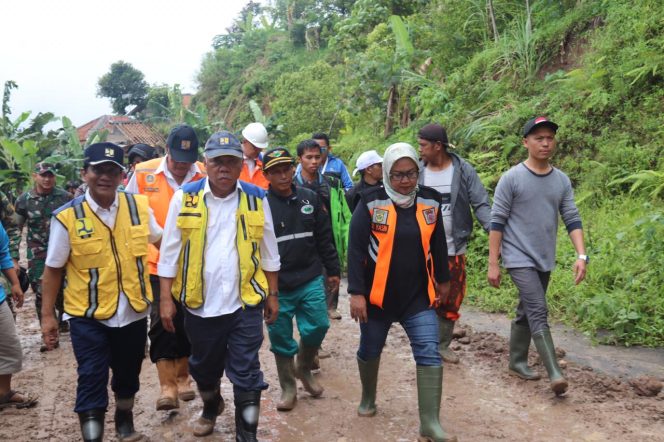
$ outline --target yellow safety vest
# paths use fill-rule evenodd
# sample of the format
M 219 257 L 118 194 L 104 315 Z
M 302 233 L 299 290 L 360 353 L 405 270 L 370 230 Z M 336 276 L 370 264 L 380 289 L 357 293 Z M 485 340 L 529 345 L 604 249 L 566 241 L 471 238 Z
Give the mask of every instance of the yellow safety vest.
M 100 220 L 85 200 L 85 196 L 81 196 L 71 201 L 57 212 L 55 216 L 67 230 L 69 235 L 71 250 L 66 267 L 67 285 L 64 292 L 64 310 L 68 315 L 103 320 L 112 317 L 117 311 L 120 292 L 126 295 L 132 308 L 137 312 L 144 312 L 153 301 L 147 268 L 149 224 L 149 207 L 147 197 L 118 192 L 119 206 L 114 228 L 110 228 Z
M 208 212 L 204 199 L 205 179 L 182 186 L 183 194 L 182 205 L 177 217 L 176 225 L 181 232 L 182 244 L 179 260 L 179 267 L 172 289 L 173 297 L 189 308 L 194 309 L 200 308 L 205 303 L 204 257 L 205 253 Z M 259 244 L 263 236 L 264 216 L 262 205 L 263 191 L 254 185 L 243 183 L 243 190 L 238 192 L 239 203 L 236 215 L 236 243 L 239 259 L 240 282 L 239 286 L 240 300 L 243 306 L 255 306 L 265 300 L 268 295 L 267 279 L 260 265 L 261 260 Z M 215 247 L 230 247 L 225 244 L 215 244 Z

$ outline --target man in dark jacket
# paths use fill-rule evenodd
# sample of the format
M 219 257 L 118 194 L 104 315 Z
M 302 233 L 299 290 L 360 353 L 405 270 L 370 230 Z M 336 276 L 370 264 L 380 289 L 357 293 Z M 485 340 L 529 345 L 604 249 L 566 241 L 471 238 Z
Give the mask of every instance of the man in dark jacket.
M 451 279 L 450 295 L 447 300 L 443 300 L 438 309 L 440 336 L 440 353 L 445 362 L 458 363 L 459 357 L 448 347 L 452 339 L 454 324 L 458 319 L 460 306 L 465 295 L 466 285 L 465 255 L 468 241 L 473 227 L 473 217 L 470 208 L 486 232 L 489 228 L 491 212 L 488 195 L 476 171 L 468 162 L 448 150 L 449 144 L 445 129 L 440 124 L 427 124 L 419 130 L 418 142 L 423 165 L 420 174 L 419 183 L 434 188 L 442 194 L 442 211 L 446 237 Z
M 358 183 L 346 193 L 346 197 L 349 208 L 352 213 L 360 199 L 360 193 L 369 188 L 382 185 L 382 157 L 374 150 L 370 150 L 359 155 L 356 161 L 356 168 L 353 172 L 353 176 L 359 172 L 361 177 Z
M 282 393 L 276 409 L 283 411 L 292 410 L 297 400 L 295 376 L 300 378 L 305 389 L 314 397 L 321 396 L 323 389 L 311 373 L 315 355 L 329 327 L 322 271 L 325 266 L 327 286 L 338 291 L 340 276 L 340 265 L 334 242 L 329 216 L 317 194 L 311 190 L 293 185 L 294 163 L 293 158 L 285 148 L 276 148 L 266 152 L 263 158 L 263 172 L 270 184 L 267 195 L 272 213 L 281 262 L 279 277 L 279 312 L 276 322 L 268 326 L 271 348 L 275 356 Z M 295 315 L 300 338 L 299 346 L 293 338 L 293 319 Z M 297 353 L 297 369 L 293 359 Z

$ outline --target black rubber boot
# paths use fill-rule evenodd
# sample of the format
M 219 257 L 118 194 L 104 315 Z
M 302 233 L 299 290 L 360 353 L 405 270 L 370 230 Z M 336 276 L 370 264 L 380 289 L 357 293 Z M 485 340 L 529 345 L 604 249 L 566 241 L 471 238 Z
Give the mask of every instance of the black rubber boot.
M 236 442 L 257 442 L 257 430 L 260 412 L 260 403 L 261 391 L 251 391 L 247 392 L 235 392 L 235 413 L 236 435 Z
M 509 346 L 510 350 L 509 359 L 509 373 L 526 380 L 536 380 L 540 379 L 540 375 L 532 370 L 528 365 L 528 356 L 531 338 L 530 327 L 519 325 L 512 321 Z
M 103 440 L 104 427 L 105 409 L 93 409 L 78 413 L 82 437 L 84 442 L 102 442 Z
M 213 432 L 217 417 L 223 412 L 225 405 L 223 398 L 220 393 L 219 386 L 214 390 L 199 390 L 199 394 L 203 402 L 203 409 L 201 415 L 194 424 L 193 431 L 194 435 L 198 437 L 207 436 Z
M 380 357 L 369 361 L 364 361 L 358 357 L 357 359 L 360 378 L 362 385 L 362 394 L 360 403 L 357 411 L 359 416 L 364 417 L 374 417 L 377 411 L 375 402 L 376 398 L 377 380 L 380 362 Z
M 133 415 L 134 397 L 121 399 L 116 397 L 115 426 L 118 440 L 124 442 L 135 442 L 143 440 L 143 435 L 135 431 L 133 421 Z
M 555 347 L 549 329 L 543 329 L 543 330 L 533 333 L 532 337 L 541 359 L 547 371 L 550 381 L 551 388 L 556 395 L 561 395 L 565 393 L 568 387 L 568 382 L 564 377 L 558 363 L 555 351 Z

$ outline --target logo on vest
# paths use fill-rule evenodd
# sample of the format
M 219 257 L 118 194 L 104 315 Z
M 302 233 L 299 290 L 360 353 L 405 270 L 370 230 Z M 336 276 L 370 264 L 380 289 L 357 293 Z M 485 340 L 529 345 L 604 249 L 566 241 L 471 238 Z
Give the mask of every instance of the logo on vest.
M 146 177 L 146 183 L 151 184 L 155 182 L 156 180 L 156 178 L 154 174 L 148 174 Z
M 197 207 L 199 200 L 199 195 L 197 194 L 185 194 L 185 199 L 184 203 L 185 207 L 189 208 L 193 208 Z
M 387 210 L 379 209 L 374 209 L 372 217 L 372 223 L 378 224 L 385 225 L 387 224 L 389 212 Z
M 76 219 L 75 228 L 76 226 L 76 233 L 79 237 L 83 237 L 91 235 L 94 231 L 94 227 L 90 218 L 84 217 L 86 218 L 80 218 Z
M 311 204 L 307 204 L 301 207 L 301 213 L 305 214 L 309 214 L 313 213 L 314 209 L 314 208 Z
M 429 225 L 434 224 L 436 221 L 436 215 L 435 208 L 429 208 L 422 211 L 426 224 Z

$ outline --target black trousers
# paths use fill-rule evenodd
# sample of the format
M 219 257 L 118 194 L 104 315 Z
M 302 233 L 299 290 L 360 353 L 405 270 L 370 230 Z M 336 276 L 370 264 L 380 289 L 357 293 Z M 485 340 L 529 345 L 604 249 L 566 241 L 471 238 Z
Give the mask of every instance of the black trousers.
M 191 350 L 190 344 L 184 329 L 184 321 L 183 308 L 179 302 L 175 301 L 176 310 L 176 314 L 173 320 L 175 328 L 175 333 L 170 333 L 163 328 L 160 317 L 160 288 L 159 277 L 155 275 L 150 275 L 150 281 L 152 289 L 154 301 L 151 307 L 150 318 L 150 326 L 148 334 L 150 341 L 150 347 L 149 352 L 151 361 L 154 363 L 162 359 L 177 359 L 190 356 Z

